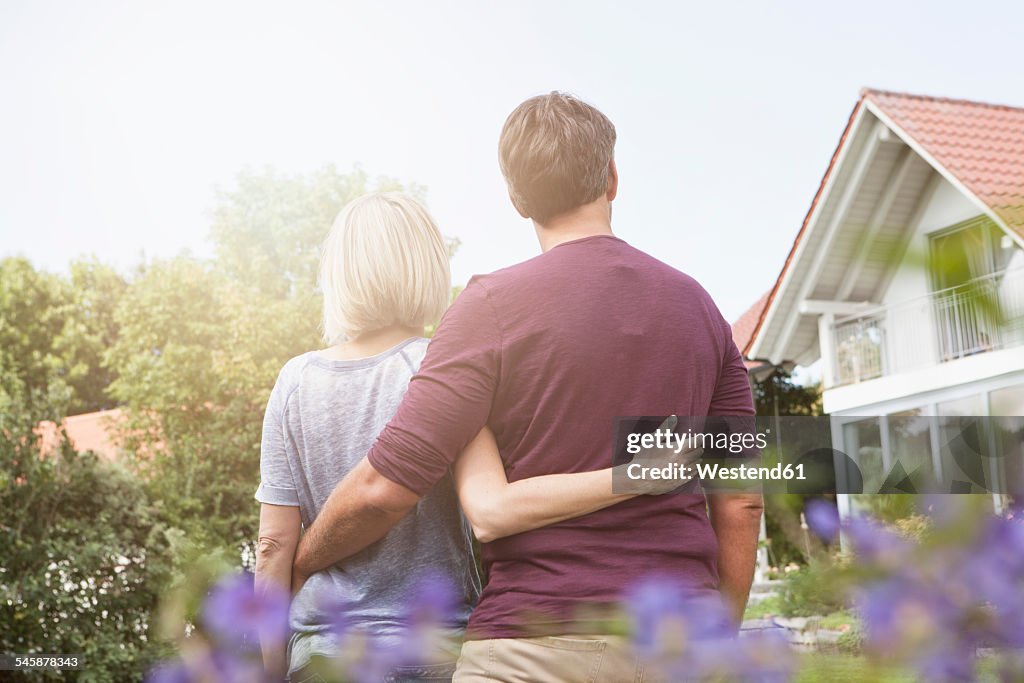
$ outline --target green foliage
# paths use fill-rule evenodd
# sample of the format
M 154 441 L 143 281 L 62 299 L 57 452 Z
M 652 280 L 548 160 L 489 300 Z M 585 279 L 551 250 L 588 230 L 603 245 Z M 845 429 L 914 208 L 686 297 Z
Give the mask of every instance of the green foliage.
M 770 540 L 769 557 L 774 566 L 780 567 L 793 562 L 805 562 L 808 558 L 808 545 L 812 553 L 820 549 L 821 544 L 815 539 L 809 540 L 801 528 L 799 516 L 803 506 L 803 497 L 791 494 L 773 494 L 765 496 L 765 519 L 767 536 Z M 821 387 L 817 385 L 803 386 L 793 383 L 791 374 L 777 367 L 768 378 L 754 382 L 753 390 L 756 414 L 760 416 L 813 416 L 822 414 Z
M 780 597 L 776 595 L 772 595 L 755 601 L 753 600 L 749 601 L 744 612 L 744 620 L 769 618 L 781 614 L 782 605 Z
M 61 333 L 68 308 L 68 285 L 58 277 L 35 270 L 25 258 L 12 257 L 0 260 L 0 372 L 0 393 L 8 395 L 16 394 L 30 416 L 38 420 L 58 418 L 70 400 L 70 390 L 63 376 L 63 361 L 54 349 L 54 341 Z
M 884 522 L 891 523 L 913 516 L 917 511 L 921 497 L 914 494 L 888 494 L 884 495 L 865 495 L 856 497 L 855 501 L 864 504 L 871 516 Z
M 76 454 L 64 443 L 42 459 L 26 404 L 8 395 L 0 443 L 0 651 L 24 653 L 73 653 L 83 655 L 87 668 L 74 674 L 79 681 L 110 681 L 137 680 L 149 662 L 162 653 L 150 640 L 150 617 L 161 596 L 161 589 L 171 570 L 168 532 L 139 482 L 121 467 L 101 461 L 91 454 Z M 69 674 L 36 672 L 40 680 L 66 680 Z
M 294 294 L 311 292 L 315 287 L 321 245 L 335 217 L 345 204 L 370 191 L 406 191 L 422 199 L 424 188 L 414 185 L 405 188 L 395 179 L 380 178 L 371 186 L 367 174 L 357 167 L 348 173 L 340 173 L 332 165 L 308 175 L 286 176 L 270 171 L 260 173 L 246 172 L 238 175 L 236 189 L 220 193 L 211 232 L 216 251 L 217 268 L 235 281 L 256 289 L 261 295 L 275 299 L 288 298 Z
M 780 591 L 781 609 L 785 616 L 805 616 L 826 615 L 846 608 L 846 590 L 834 563 L 826 561 L 812 560 L 806 566 L 788 574 Z
M 171 524 L 184 530 L 191 542 L 204 547 L 226 549 L 236 553 L 256 536 L 257 517 L 253 494 L 259 478 L 259 448 L 264 408 L 279 369 L 292 356 L 319 347 L 320 297 L 315 285 L 321 245 L 333 220 L 345 203 L 370 190 L 401 190 L 399 183 L 381 178 L 372 186 L 359 168 L 345 175 L 330 167 L 306 176 L 243 173 L 233 191 L 221 193 L 211 232 L 217 257 L 210 261 L 186 255 L 151 263 L 141 268 L 117 307 L 115 319 L 119 332 L 104 361 L 116 378 L 108 390 L 129 415 L 125 445 L 136 454 L 136 464 Z
M 853 655 L 860 654 L 863 650 L 863 642 L 864 638 L 862 629 L 859 623 L 855 623 L 850 629 L 839 636 L 836 642 L 836 647 L 840 652 Z
M 912 674 L 897 667 L 884 666 L 873 662 L 865 657 L 846 654 L 809 653 L 804 655 L 794 683 L 820 683 L 824 681 L 837 681 L 885 683 L 912 683 L 917 680 Z
M 126 279 L 114 269 L 94 259 L 73 261 L 70 267 L 69 307 L 61 333 L 54 343 L 55 352 L 63 359 L 65 380 L 72 390 L 68 414 L 74 415 L 113 407 L 113 401 L 106 391 L 115 378 L 114 371 L 103 363 L 104 352 L 118 340 L 118 325 L 115 319 L 115 311 L 128 286 Z
M 804 416 L 822 415 L 821 394 L 821 385 L 804 386 L 793 383 L 791 374 L 780 368 L 776 368 L 770 376 L 761 381 L 754 381 L 753 390 L 756 414 L 760 416 Z
M 812 552 L 821 548 L 821 542 L 801 527 L 800 514 L 803 508 L 804 497 L 797 494 L 771 494 L 764 496 L 766 532 L 769 540 L 768 551 L 772 565 L 780 568 L 792 563 L 800 564 L 808 560 Z
M 106 389 L 113 379 L 112 371 L 102 365 L 102 354 L 117 338 L 114 310 L 127 285 L 123 277 L 111 268 L 94 260 L 72 262 L 68 279 L 36 270 L 23 258 L 8 258 L 0 261 L 0 365 L 10 371 L 0 391 L 13 389 L 25 393 L 30 411 L 39 419 L 56 419 L 65 415 L 95 411 L 112 405 Z
M 317 303 L 310 292 L 284 300 L 272 300 L 226 276 L 212 265 L 187 256 L 151 264 L 127 292 L 116 313 L 121 335 L 105 357 L 118 376 L 109 390 L 130 415 L 124 445 L 136 454 L 136 463 L 170 523 L 185 530 L 193 541 L 223 547 L 243 545 L 255 535 L 256 516 L 252 496 L 258 481 L 259 449 L 263 409 L 277 373 L 285 360 L 317 345 Z
M 818 624 L 819 628 L 831 630 L 840 630 L 843 628 L 854 628 L 858 623 L 857 619 L 849 610 L 841 610 L 824 616 Z
M 67 277 L 37 271 L 23 258 L 0 260 L 0 650 L 12 652 L 63 652 L 84 654 L 88 667 L 78 675 L 82 681 L 137 680 L 149 661 L 163 655 L 161 642 L 180 639 L 202 596 L 195 589 L 244 559 L 240 553 L 255 537 L 259 514 L 253 495 L 259 479 L 259 448 L 264 408 L 279 369 L 292 356 L 319 347 L 320 298 L 315 285 L 320 246 L 341 206 L 369 190 L 401 190 L 390 178 L 371 183 L 361 169 L 345 174 L 328 167 L 308 176 L 242 173 L 234 190 L 220 194 L 211 231 L 216 257 L 204 260 L 187 254 L 142 264 L 128 278 L 93 259 L 72 263 Z M 119 445 L 131 456 L 119 465 L 73 453 L 66 442 L 42 460 L 34 427 L 40 421 L 117 405 L 127 415 Z M 154 616 L 161 597 L 165 598 L 159 621 Z M 406 189 L 422 197 L 422 187 Z

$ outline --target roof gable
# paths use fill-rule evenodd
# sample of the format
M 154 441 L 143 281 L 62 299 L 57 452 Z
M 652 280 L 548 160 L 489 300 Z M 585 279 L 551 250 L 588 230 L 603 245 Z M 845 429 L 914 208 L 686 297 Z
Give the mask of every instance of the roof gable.
M 855 124 L 866 108 L 907 142 L 938 172 L 958 186 L 1006 228 L 1024 240 L 1024 109 L 1006 106 L 869 89 L 864 89 L 850 116 L 809 209 L 772 290 L 743 316 L 748 321 L 756 315 L 756 323 L 751 331 L 736 340 L 744 356 L 749 357 L 764 327 L 785 279 L 797 256 L 818 208 L 840 164 Z
M 867 89 L 861 95 L 874 104 L 936 162 L 997 215 L 1012 230 L 1024 238 L 1024 108 L 1020 108 L 961 100 L 914 95 Z

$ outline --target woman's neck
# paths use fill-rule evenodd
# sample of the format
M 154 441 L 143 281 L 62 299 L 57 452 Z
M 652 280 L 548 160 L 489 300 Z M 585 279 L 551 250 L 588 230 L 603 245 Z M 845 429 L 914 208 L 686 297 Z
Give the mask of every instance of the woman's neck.
M 325 349 L 322 353 L 329 358 L 344 360 L 352 360 L 370 357 L 383 352 L 412 337 L 421 337 L 425 334 L 423 327 L 390 326 L 360 334 L 352 339 Z

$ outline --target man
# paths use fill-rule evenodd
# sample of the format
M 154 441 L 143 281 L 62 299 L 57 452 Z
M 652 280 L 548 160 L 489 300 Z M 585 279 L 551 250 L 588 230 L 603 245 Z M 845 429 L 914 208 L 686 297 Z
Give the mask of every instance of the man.
M 550 473 L 596 470 L 610 465 L 612 421 L 617 415 L 751 415 L 754 411 L 745 369 L 725 321 L 706 292 L 694 280 L 618 239 L 611 231 L 611 205 L 617 194 L 618 176 L 614 160 L 615 128 L 599 110 L 569 95 L 555 92 L 526 100 L 508 117 L 499 140 L 500 163 L 514 207 L 532 221 L 543 254 L 516 266 L 473 278 L 443 319 L 397 413 L 378 438 L 366 459 L 341 481 L 300 544 L 294 565 L 297 581 L 379 540 L 443 475 L 485 424 L 494 432 L 510 481 Z M 601 607 L 615 603 L 630 584 L 648 573 L 673 578 L 698 593 L 720 591 L 739 622 L 752 579 L 761 508 L 760 496 L 747 493 L 640 497 L 582 517 L 482 545 L 487 584 L 470 624 L 456 680 L 582 680 L 599 668 L 601 681 L 635 680 L 639 665 L 623 642 L 602 632 Z

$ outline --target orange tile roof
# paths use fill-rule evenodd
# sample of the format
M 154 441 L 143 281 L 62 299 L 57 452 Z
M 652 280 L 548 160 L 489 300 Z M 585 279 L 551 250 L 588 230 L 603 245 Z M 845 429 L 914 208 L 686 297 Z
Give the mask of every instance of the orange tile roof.
M 743 352 L 749 344 L 757 327 L 762 312 L 767 304 L 771 291 L 768 291 L 754 304 L 735 321 L 731 326 L 733 339 L 737 347 Z M 747 367 L 760 366 L 759 362 L 746 360 Z
M 914 95 L 869 89 L 862 93 L 941 165 L 1004 221 L 1012 229 L 1024 237 L 1024 108 L 954 99 Z
M 123 419 L 120 409 L 113 409 L 66 417 L 61 421 L 72 447 L 78 452 L 93 451 L 102 459 L 112 461 L 118 457 L 119 451 L 112 429 L 115 423 Z M 37 433 L 40 437 L 40 445 L 44 455 L 51 452 L 59 442 L 56 426 L 51 420 L 38 424 Z
M 1024 108 L 1001 105 L 864 88 L 849 118 L 817 191 L 772 290 L 739 320 L 752 316 L 759 305 L 756 322 L 743 345 L 737 344 L 745 357 L 749 351 L 810 222 L 859 111 L 867 100 L 872 103 L 921 148 L 1006 223 L 1007 227 L 1024 237 Z

